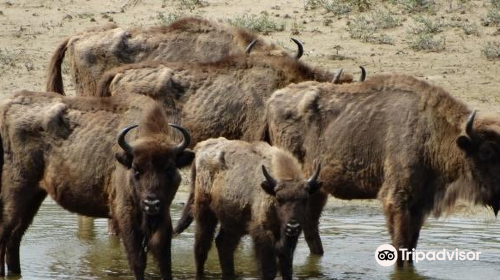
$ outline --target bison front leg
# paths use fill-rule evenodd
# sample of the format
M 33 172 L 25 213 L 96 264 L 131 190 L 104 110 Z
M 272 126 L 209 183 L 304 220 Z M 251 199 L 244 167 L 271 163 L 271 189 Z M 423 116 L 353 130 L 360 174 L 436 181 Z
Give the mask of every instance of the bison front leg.
M 147 258 L 145 250 L 143 244 L 144 239 L 144 235 L 136 228 L 138 227 L 133 227 L 131 221 L 130 220 L 126 221 L 119 221 L 120 228 L 120 232 L 127 254 L 129 265 L 131 269 L 134 274 L 136 280 L 143 280 L 145 271 Z
M 322 191 L 318 191 L 310 197 L 308 205 L 308 215 L 305 221 L 303 230 L 304 232 L 304 237 L 308 245 L 311 254 L 318 255 L 323 255 L 324 253 L 321 238 L 319 232 L 319 220 L 324 207 L 326 203 L 328 198 L 328 194 Z
M 259 230 L 255 230 L 251 233 L 254 244 L 255 254 L 258 260 L 259 269 L 262 279 L 267 280 L 271 280 L 275 278 L 277 273 L 276 262 L 276 257 L 274 243 L 275 245 L 275 239 L 273 233 L 269 231 Z
M 169 217 L 160 228 L 153 234 L 149 243 L 149 247 L 153 256 L 157 262 L 163 280 L 168 280 L 172 279 L 171 251 L 172 231 L 172 225 Z

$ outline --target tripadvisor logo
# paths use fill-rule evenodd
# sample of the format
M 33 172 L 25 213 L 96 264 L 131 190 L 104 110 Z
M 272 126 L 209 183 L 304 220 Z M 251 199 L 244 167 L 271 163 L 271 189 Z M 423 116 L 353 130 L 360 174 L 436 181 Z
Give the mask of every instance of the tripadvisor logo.
M 448 250 L 444 249 L 437 251 L 427 251 L 425 252 L 413 249 L 409 250 L 405 248 L 400 248 L 398 252 L 392 245 L 388 244 L 384 244 L 379 246 L 375 252 L 375 258 L 378 264 L 382 266 L 390 266 L 394 264 L 397 260 L 400 254 L 402 261 L 412 260 L 417 263 L 424 260 L 431 261 L 450 261 L 454 260 L 461 261 L 475 261 L 479 260 L 479 256 L 482 252 L 468 251 L 462 251 L 457 249 L 453 250 Z
M 388 244 L 384 244 L 380 246 L 379 246 L 375 252 L 375 258 L 378 264 L 382 266 L 390 266 L 394 264 L 397 260 L 398 258 L 398 254 L 396 250 L 392 245 Z

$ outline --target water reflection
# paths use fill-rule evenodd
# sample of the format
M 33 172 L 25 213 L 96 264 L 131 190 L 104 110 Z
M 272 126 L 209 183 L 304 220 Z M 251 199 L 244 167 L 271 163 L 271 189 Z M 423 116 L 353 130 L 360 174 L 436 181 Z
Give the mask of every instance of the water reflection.
M 442 262 L 424 261 L 402 270 L 396 270 L 392 267 L 381 267 L 375 262 L 374 255 L 376 247 L 390 241 L 378 202 L 344 202 L 332 200 L 328 205 L 321 221 L 321 229 L 326 255 L 322 257 L 311 256 L 303 239 L 299 242 L 296 252 L 294 270 L 296 279 L 408 279 L 412 280 L 429 279 L 497 279 L 500 274 L 500 224 L 486 210 L 463 214 L 440 220 L 430 219 L 422 229 L 419 250 L 453 250 L 457 247 L 461 250 L 476 250 L 482 252 L 480 260 L 473 262 L 456 261 Z M 95 220 L 75 215 L 62 210 L 53 202 L 48 200 L 43 205 L 23 241 L 21 249 L 21 258 L 23 277 L 7 277 L 12 279 L 133 279 L 129 270 L 125 254 L 118 238 L 107 234 L 107 222 L 103 219 Z M 192 247 L 194 242 L 193 225 L 187 231 L 173 241 L 173 274 L 176 279 L 195 279 Z M 254 263 L 252 245 L 249 238 L 244 238 L 235 256 L 237 279 L 259 279 Z M 216 254 L 216 250 L 212 250 L 206 264 L 207 276 L 203 279 L 220 279 L 220 271 Z M 178 220 L 182 206 L 178 203 L 185 200 L 185 194 L 177 197 L 173 207 L 173 219 Z M 147 272 L 147 279 L 159 279 L 155 266 L 150 257 Z

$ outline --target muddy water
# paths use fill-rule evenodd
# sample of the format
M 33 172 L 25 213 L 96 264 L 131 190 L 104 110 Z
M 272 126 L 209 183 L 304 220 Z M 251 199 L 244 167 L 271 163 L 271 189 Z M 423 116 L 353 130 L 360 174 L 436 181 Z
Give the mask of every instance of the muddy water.
M 468 210 L 444 219 L 437 220 L 432 218 L 427 221 L 421 234 L 419 249 L 426 250 L 456 249 L 481 251 L 480 261 L 421 261 L 412 269 L 405 269 L 397 272 L 391 267 L 382 267 L 375 262 L 374 251 L 379 245 L 390 242 L 378 201 L 343 202 L 331 199 L 327 207 L 321 222 L 321 229 L 326 255 L 320 258 L 310 256 L 304 240 L 300 240 L 295 257 L 295 274 L 297 279 L 500 279 L 500 223 L 488 211 L 481 209 Z M 122 247 L 118 238 L 108 236 L 106 220 L 100 219 L 94 220 L 79 217 L 63 210 L 52 201 L 48 199 L 43 205 L 23 241 L 21 252 L 21 258 L 23 273 L 22 277 L 7 277 L 12 279 L 132 279 Z M 187 231 L 173 241 L 173 270 L 176 279 L 194 279 L 194 269 L 192 249 L 194 238 L 192 225 Z M 259 279 L 254 265 L 250 240 L 245 238 L 237 253 L 236 259 L 238 279 Z M 212 250 L 207 265 L 207 279 L 220 279 L 216 251 Z M 176 198 L 172 212 L 176 221 L 181 211 L 180 203 L 185 200 L 185 193 L 181 193 Z M 160 279 L 154 265 L 151 261 L 147 268 L 148 279 Z

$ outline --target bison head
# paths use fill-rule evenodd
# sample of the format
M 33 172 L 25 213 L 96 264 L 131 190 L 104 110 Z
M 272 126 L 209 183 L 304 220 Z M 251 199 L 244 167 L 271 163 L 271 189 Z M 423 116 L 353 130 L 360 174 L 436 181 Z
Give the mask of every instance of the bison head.
M 472 173 L 473 179 L 477 182 L 479 189 L 476 195 L 477 201 L 484 204 L 492 207 L 496 216 L 500 208 L 500 121 L 498 118 L 482 119 L 474 128 L 474 122 L 477 111 L 473 111 L 469 117 L 465 126 L 465 134 L 458 137 L 456 141 L 459 148 L 464 151 Z
M 125 139 L 126 134 L 131 130 L 137 127 L 137 125 L 133 125 L 126 128 L 118 135 L 118 144 L 123 150 L 115 155 L 118 162 L 124 166 L 128 171 L 128 181 L 142 209 L 146 215 L 151 216 L 157 215 L 162 212 L 162 209 L 169 206 L 179 186 L 181 179 L 178 169 L 190 164 L 194 157 L 194 152 L 185 149 L 189 146 L 191 137 L 188 131 L 183 127 L 173 124 L 168 124 L 172 127 L 180 131 L 183 136 L 183 141 L 177 145 L 168 144 L 153 137 L 139 138 L 133 146 L 127 143 Z
M 261 185 L 265 192 L 275 197 L 277 206 L 277 214 L 280 224 L 281 237 L 285 236 L 293 238 L 297 238 L 301 232 L 301 228 L 306 216 L 307 211 L 306 209 L 308 201 L 310 195 L 316 192 L 321 186 L 321 182 L 318 182 L 318 178 L 320 170 L 320 166 L 319 163 L 313 175 L 308 180 L 277 180 L 270 175 L 265 166 L 262 166 L 262 171 L 265 178 Z

